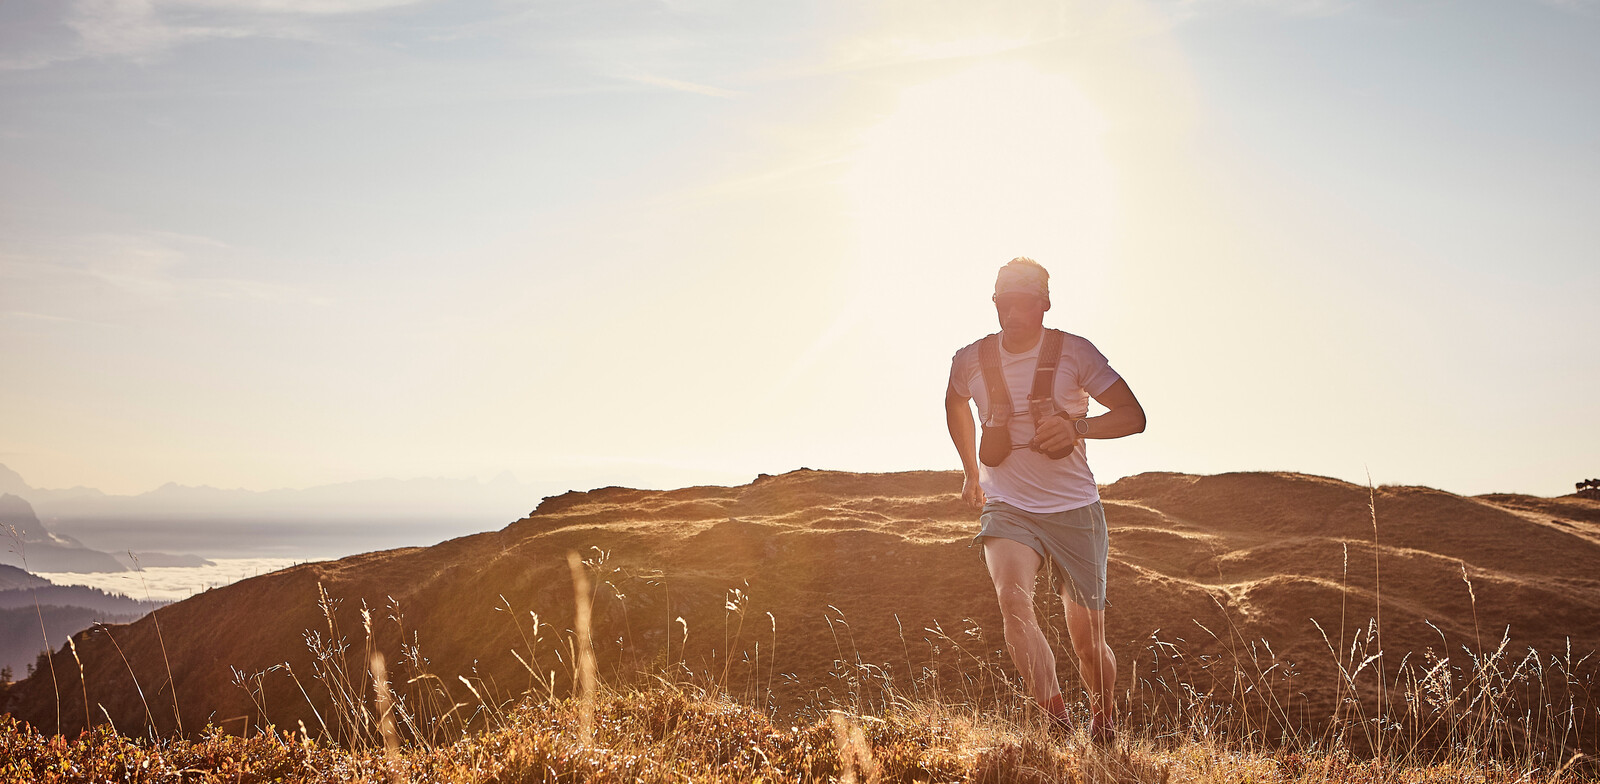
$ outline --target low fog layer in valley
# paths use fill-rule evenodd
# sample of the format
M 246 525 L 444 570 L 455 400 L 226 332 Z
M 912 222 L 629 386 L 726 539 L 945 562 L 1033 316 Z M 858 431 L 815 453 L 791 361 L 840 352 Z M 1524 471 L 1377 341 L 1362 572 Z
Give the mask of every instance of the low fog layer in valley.
M 32 487 L 17 473 L 0 464 L 0 527 L 6 544 L 0 551 L 0 661 L 19 679 L 30 672 L 40 651 L 59 648 L 67 637 L 99 623 L 128 623 L 165 604 L 299 563 L 410 546 L 422 546 L 498 527 L 525 514 L 539 501 L 538 491 L 504 474 L 492 481 L 434 479 L 366 481 L 296 490 L 254 491 L 168 485 L 140 495 L 111 495 L 91 488 L 45 489 Z

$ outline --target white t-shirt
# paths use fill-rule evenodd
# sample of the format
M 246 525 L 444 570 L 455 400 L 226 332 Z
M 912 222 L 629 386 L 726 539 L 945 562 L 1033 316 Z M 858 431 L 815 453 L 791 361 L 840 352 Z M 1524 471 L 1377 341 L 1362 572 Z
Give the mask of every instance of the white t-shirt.
M 1054 460 L 1029 448 L 1016 449 L 996 468 L 979 463 L 979 481 L 989 501 L 1001 501 L 1024 510 L 1039 513 L 1053 513 L 1082 507 L 1099 500 L 1096 483 L 1087 463 L 1085 442 L 1081 439 L 1072 454 Z M 1100 352 L 1085 338 L 1064 333 L 1061 358 L 1057 367 L 1053 393 L 1057 408 L 1075 418 L 1087 416 L 1089 399 L 1103 393 L 1121 378 Z M 1040 346 L 1044 343 L 1043 334 L 1031 349 L 1021 354 L 1010 353 L 1000 346 L 1001 365 L 1011 399 L 1010 439 L 1013 445 L 1025 445 L 1035 437 L 1035 427 L 1027 404 Z M 979 346 L 981 340 L 960 349 L 953 357 L 949 387 L 959 396 L 973 399 L 977 404 L 981 423 L 990 420 L 988 390 L 983 380 Z

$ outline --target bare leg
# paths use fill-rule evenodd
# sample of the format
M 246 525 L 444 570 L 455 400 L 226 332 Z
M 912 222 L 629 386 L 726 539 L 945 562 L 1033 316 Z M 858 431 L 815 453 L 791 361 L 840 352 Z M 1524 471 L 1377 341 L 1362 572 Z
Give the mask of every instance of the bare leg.
M 1091 714 L 1091 728 L 1114 728 L 1116 724 L 1113 702 L 1116 677 L 1116 663 L 1113 653 L 1105 641 L 1104 610 L 1092 610 L 1071 601 L 1068 594 L 1064 593 L 1062 598 L 1066 608 L 1067 628 L 1079 663 L 1080 671 L 1088 695 Z
M 1061 692 L 1055 669 L 1055 659 L 1047 640 L 1038 623 L 1034 608 L 1034 585 L 1042 561 L 1033 549 L 1016 541 L 986 536 L 984 546 L 985 559 L 999 600 L 1007 649 L 1031 696 L 1048 709 L 1053 703 L 1058 705 Z

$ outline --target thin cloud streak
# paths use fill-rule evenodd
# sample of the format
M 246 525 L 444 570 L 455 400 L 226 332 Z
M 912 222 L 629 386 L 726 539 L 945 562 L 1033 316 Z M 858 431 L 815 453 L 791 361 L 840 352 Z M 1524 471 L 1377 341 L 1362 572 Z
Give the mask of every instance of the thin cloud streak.
M 54 254 L 9 255 L 0 259 L 0 277 L 14 282 L 9 293 L 33 292 L 25 297 L 66 309 L 91 300 L 97 292 L 113 291 L 122 302 L 171 303 L 188 300 L 245 300 L 325 306 L 332 303 L 332 298 L 312 295 L 296 287 L 235 276 L 194 274 L 209 267 L 236 265 L 241 252 L 223 242 L 200 236 L 155 231 L 126 234 L 98 234 L 63 243 Z M 83 319 L 54 315 L 36 314 L 46 318 L 77 322 Z
M 92 320 L 22 311 L 6 311 L 0 314 L 6 317 L 26 321 L 36 321 L 54 324 L 80 324 L 113 329 L 126 329 L 124 325 Z
M 1175 19 L 1184 20 L 1215 12 L 1238 8 L 1274 12 L 1284 16 L 1311 17 L 1330 17 L 1354 10 L 1356 3 L 1352 0 L 1179 0 L 1169 1 L 1156 4 Z
M 664 77 L 645 74 L 635 74 L 623 78 L 643 84 L 684 92 L 720 98 L 735 98 L 742 94 L 738 91 Z
M 52 9 L 58 11 L 57 22 L 73 34 L 31 49 L 17 47 L 0 61 L 2 70 L 30 70 L 80 59 L 128 59 L 138 62 L 153 60 L 182 45 L 199 41 L 261 37 L 311 40 L 319 37 L 314 25 L 318 20 L 372 13 L 417 4 L 417 0 L 76 0 Z M 41 20 L 32 18 L 27 24 L 36 24 Z

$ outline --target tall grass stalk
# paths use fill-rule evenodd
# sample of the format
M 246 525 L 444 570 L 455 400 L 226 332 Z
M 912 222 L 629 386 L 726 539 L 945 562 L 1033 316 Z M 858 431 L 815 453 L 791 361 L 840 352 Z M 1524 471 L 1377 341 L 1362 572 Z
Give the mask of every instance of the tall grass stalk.
M 154 608 L 150 614 L 156 633 L 168 679 L 168 687 L 172 701 L 174 716 L 178 734 L 183 734 L 183 723 L 177 695 L 177 688 L 160 623 L 159 608 Z M 148 585 L 145 580 L 142 567 L 137 557 L 133 552 L 129 551 L 128 555 L 133 565 L 134 571 L 140 575 L 140 580 L 147 602 L 151 601 Z
M 579 693 L 579 736 L 586 741 L 593 737 L 593 713 L 597 681 L 595 660 L 591 632 L 592 598 L 589 579 L 582 560 L 576 552 L 569 552 L 567 558 L 573 581 L 576 606 L 575 622 L 577 638 L 577 658 Z
M 1377 715 L 1381 718 L 1376 731 L 1372 733 L 1376 754 L 1382 759 L 1384 734 L 1382 730 L 1381 717 L 1385 715 L 1387 679 L 1385 677 L 1385 662 L 1383 658 L 1382 629 L 1382 607 L 1381 552 L 1379 538 L 1378 518 L 1376 512 L 1376 492 L 1369 470 L 1367 474 L 1369 486 L 1369 515 L 1372 523 L 1373 539 L 1373 558 L 1375 605 L 1374 614 L 1374 634 L 1377 646 L 1377 670 L 1379 686 L 1377 694 Z
M 112 634 L 109 627 L 102 623 L 97 623 L 95 628 L 109 640 L 121 658 L 138 695 L 146 718 L 146 732 L 153 739 L 156 735 L 156 730 L 152 712 L 137 677 L 120 645 Z M 105 712 L 102 704 L 102 712 Z
M 45 657 L 50 668 L 55 704 L 55 731 L 59 734 L 61 730 L 61 700 L 58 679 L 52 654 L 53 648 L 49 642 L 46 628 L 38 598 L 37 587 L 32 587 L 31 593 L 45 648 Z M 7 524 L 6 529 L 15 546 L 18 555 L 23 565 L 23 571 L 28 572 L 26 547 L 20 532 L 14 525 Z

